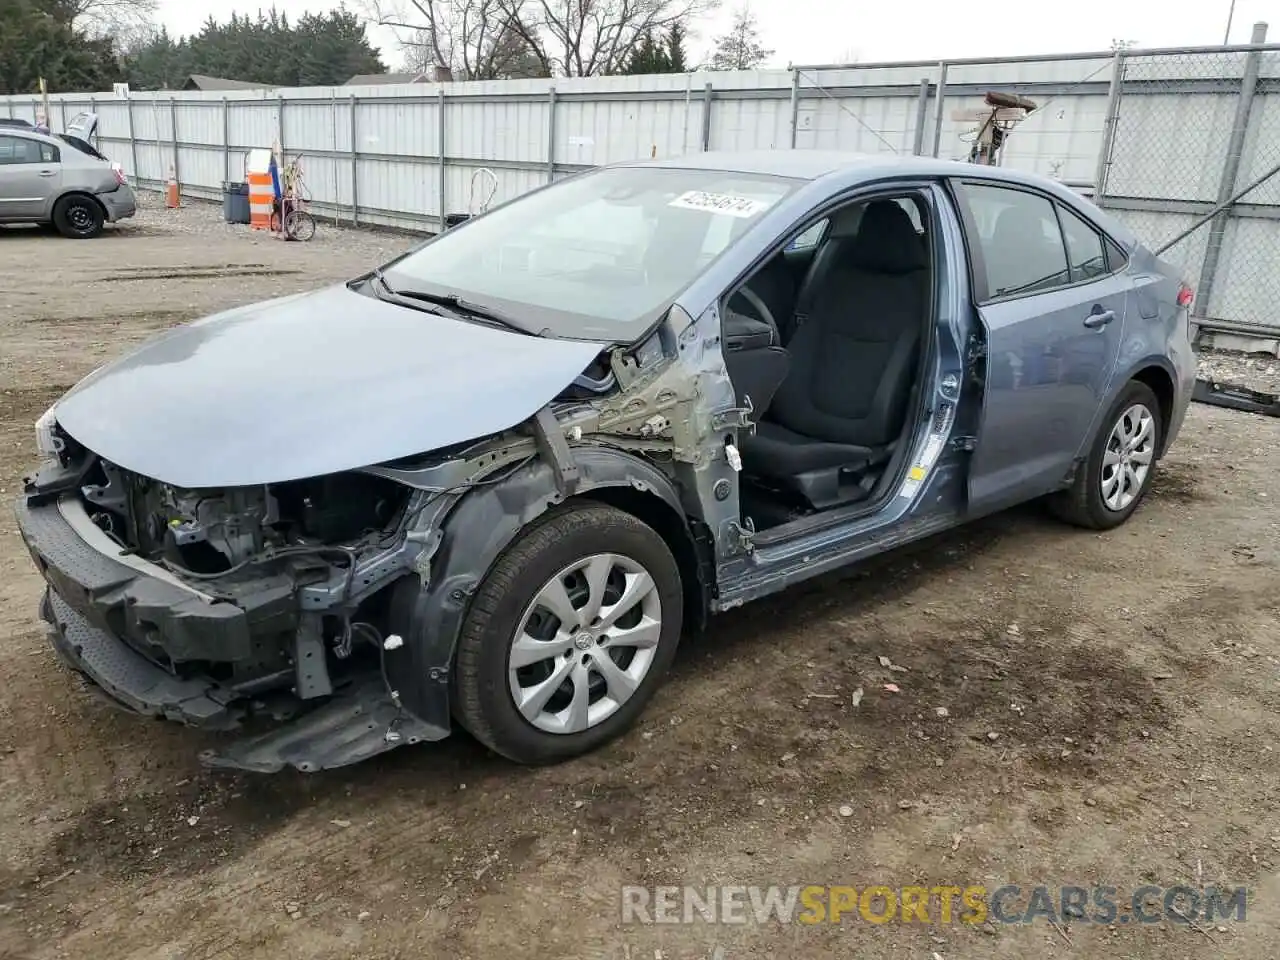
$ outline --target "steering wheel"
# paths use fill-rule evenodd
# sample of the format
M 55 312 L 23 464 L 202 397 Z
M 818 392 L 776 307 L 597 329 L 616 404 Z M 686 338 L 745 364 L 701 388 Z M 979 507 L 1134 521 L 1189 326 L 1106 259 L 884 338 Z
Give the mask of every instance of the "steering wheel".
M 745 284 L 736 292 L 743 297 L 762 320 L 769 326 L 771 333 L 771 344 L 776 345 L 781 343 L 780 330 L 776 320 L 768 307 L 760 297 Z

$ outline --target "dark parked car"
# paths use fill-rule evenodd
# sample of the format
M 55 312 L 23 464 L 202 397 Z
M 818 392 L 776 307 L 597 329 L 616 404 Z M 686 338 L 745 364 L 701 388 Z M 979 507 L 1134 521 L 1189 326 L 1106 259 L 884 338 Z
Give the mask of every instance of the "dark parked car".
M 128 709 L 215 729 L 268 724 L 205 755 L 209 763 L 260 770 L 335 767 L 401 744 L 444 738 L 456 722 L 501 755 L 530 764 L 570 758 L 621 734 L 653 695 L 684 631 L 719 611 L 1010 505 L 1041 497 L 1066 521 L 1099 531 L 1122 524 L 1138 506 L 1185 415 L 1195 372 L 1187 322 L 1191 291 L 1125 227 L 1056 182 L 997 168 L 927 160 L 783 152 L 718 154 L 610 167 L 558 182 L 461 224 L 349 284 L 229 311 L 172 331 L 81 381 L 38 421 L 41 464 L 16 507 L 22 533 L 49 586 L 41 608 L 60 654 Z

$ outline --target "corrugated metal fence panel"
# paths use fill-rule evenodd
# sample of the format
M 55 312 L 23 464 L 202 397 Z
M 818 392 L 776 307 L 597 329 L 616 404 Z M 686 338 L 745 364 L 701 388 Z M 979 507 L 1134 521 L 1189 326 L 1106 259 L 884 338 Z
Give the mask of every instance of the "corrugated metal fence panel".
M 278 101 L 236 101 L 229 104 L 229 127 L 231 144 L 240 149 L 272 147 L 279 135 L 279 118 Z
M 545 170 L 528 170 L 504 168 L 490 169 L 492 177 L 485 173 L 483 164 L 451 164 L 446 167 L 446 213 L 479 212 L 482 207 L 494 206 L 547 184 L 547 174 Z
M 379 158 L 363 158 L 358 170 L 358 193 L 362 220 L 398 226 L 421 226 L 433 224 L 438 216 L 439 206 L 438 168 L 431 164 L 406 160 L 391 160 Z M 366 207 L 370 213 L 365 215 Z
M 438 156 L 438 105 L 434 102 L 419 102 L 401 103 L 381 101 L 370 103 L 358 103 L 356 125 L 357 149 L 361 154 L 396 155 L 420 157 Z
M 505 101 L 480 100 L 473 103 L 463 99 L 449 102 L 446 106 L 445 152 L 447 157 L 534 162 L 544 162 L 548 154 L 548 134 L 549 100 L 543 102 L 519 100 Z
M 788 93 L 785 98 L 757 99 L 725 99 L 713 103 L 710 136 L 710 148 L 717 150 L 768 149 L 782 149 L 790 146 L 790 102 Z M 695 141 L 700 132 L 700 125 L 694 132 Z M 701 114 L 701 103 L 697 112 Z M 683 111 L 684 104 L 678 105 Z

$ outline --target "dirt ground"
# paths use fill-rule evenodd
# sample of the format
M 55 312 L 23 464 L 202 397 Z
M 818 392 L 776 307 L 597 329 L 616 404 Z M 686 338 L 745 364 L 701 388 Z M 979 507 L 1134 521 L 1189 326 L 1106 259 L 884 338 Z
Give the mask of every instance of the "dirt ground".
M 55 659 L 35 613 L 41 587 L 6 507 L 0 513 L 0 957 L 154 960 L 321 958 L 765 958 L 1275 957 L 1280 939 L 1280 626 L 1280 480 L 1280 421 L 1196 405 L 1147 502 L 1124 529 L 1099 535 L 1063 528 L 1027 507 L 717 619 L 707 636 L 686 638 L 671 677 L 635 731 L 591 757 L 553 769 L 514 769 L 462 736 L 332 773 L 265 777 L 205 771 L 196 762 L 200 734 L 111 710 Z M 149 207 L 135 220 L 90 243 L 29 231 L 0 231 L 0 498 L 10 501 L 33 457 L 31 423 L 69 384 L 145 336 L 210 311 L 343 278 L 408 245 L 407 238 L 322 228 L 310 245 L 255 239 L 202 206 L 175 212 Z M 871 923 L 853 916 L 842 925 L 622 924 L 621 886 L 682 885 L 1105 885 L 1126 893 L 1144 884 L 1249 887 L 1245 921 L 1088 924 L 1067 915 L 1055 924 Z

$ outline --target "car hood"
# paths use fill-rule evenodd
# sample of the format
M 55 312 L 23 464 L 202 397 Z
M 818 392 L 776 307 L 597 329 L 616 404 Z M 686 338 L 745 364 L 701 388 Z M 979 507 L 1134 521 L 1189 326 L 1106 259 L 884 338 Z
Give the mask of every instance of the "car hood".
M 256 485 L 328 474 L 422 453 L 507 429 L 532 416 L 577 377 L 604 347 L 597 343 L 544 339 L 392 305 L 341 286 L 230 310 L 172 330 L 86 377 L 56 404 L 55 417 L 64 431 L 88 449 L 130 471 L 184 488 Z

